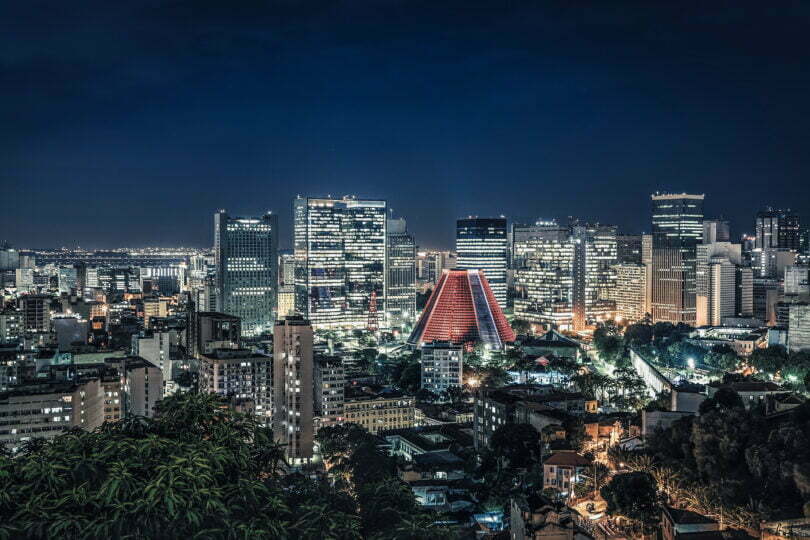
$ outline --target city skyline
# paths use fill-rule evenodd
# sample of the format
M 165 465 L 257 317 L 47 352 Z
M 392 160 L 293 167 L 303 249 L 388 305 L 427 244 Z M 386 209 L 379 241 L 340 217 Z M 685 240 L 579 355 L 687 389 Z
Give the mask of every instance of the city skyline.
M 0 135 L 3 197 L 14 202 L 0 217 L 0 239 L 25 247 L 148 245 L 211 245 L 207 216 L 223 206 L 236 215 L 260 215 L 269 209 L 279 214 L 283 237 L 289 237 L 293 197 L 354 194 L 387 200 L 397 215 L 408 219 L 420 246 L 452 247 L 454 221 L 462 216 L 581 217 L 612 224 L 629 233 L 648 229 L 650 191 L 706 193 L 706 216 L 730 218 L 735 232 L 754 232 L 751 215 L 766 206 L 791 207 L 807 221 L 810 168 L 806 158 L 808 99 L 806 11 L 742 2 L 734 7 L 621 3 L 535 4 L 516 2 L 507 7 L 478 2 L 427 4 L 404 2 L 301 5 L 252 3 L 234 11 L 214 2 L 112 5 L 88 1 L 72 9 L 41 9 L 26 2 L 4 6 L 2 20 L 15 21 L 0 36 L 3 70 L 0 74 L 0 121 L 13 127 Z

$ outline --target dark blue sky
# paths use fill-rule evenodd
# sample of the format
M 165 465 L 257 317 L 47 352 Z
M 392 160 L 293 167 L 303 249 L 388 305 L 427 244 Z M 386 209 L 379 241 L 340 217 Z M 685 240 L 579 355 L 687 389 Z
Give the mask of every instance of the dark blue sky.
M 295 194 L 380 196 L 407 219 L 421 246 L 451 246 L 456 218 L 467 214 L 521 216 L 576 216 L 613 223 L 632 233 L 649 227 L 649 194 L 654 190 L 705 191 L 707 215 L 730 217 L 736 233 L 750 231 L 754 213 L 763 205 L 790 206 L 810 219 L 810 5 L 806 2 L 755 2 L 547 1 L 256 1 L 193 0 L 172 2 L 30 1 L 0 4 L 0 237 L 20 246 L 211 245 L 213 212 L 222 206 L 235 214 L 280 212 L 284 236 L 291 235 L 291 204 Z

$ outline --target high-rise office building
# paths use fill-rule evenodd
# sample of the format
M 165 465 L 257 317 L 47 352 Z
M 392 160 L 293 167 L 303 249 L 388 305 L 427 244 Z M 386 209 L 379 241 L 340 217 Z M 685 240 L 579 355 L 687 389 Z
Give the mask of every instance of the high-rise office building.
M 756 248 L 763 249 L 780 248 L 798 252 L 800 248 L 800 239 L 801 231 L 799 217 L 790 210 L 783 210 L 768 208 L 757 213 L 755 226 L 756 230 Z
M 314 434 L 313 399 L 313 326 L 299 315 L 278 320 L 274 326 L 273 357 L 273 398 L 274 406 L 273 417 L 274 439 L 285 447 L 286 456 L 291 463 L 305 462 L 312 458 Z
M 646 287 L 647 274 L 645 265 L 631 262 L 623 262 L 613 266 L 613 270 L 616 276 L 616 285 L 612 295 L 616 305 L 616 319 L 624 322 L 633 323 L 643 320 L 648 312 L 648 307 L 646 303 Z
M 215 213 L 215 253 L 217 264 L 217 311 L 240 317 L 243 336 L 257 336 L 270 330 L 275 319 L 278 264 L 277 260 L 278 242 L 278 216 L 269 213 L 261 217 L 255 218 L 231 217 L 224 211 Z
M 411 321 L 415 318 L 416 310 L 416 249 L 413 236 L 409 233 L 408 234 L 405 219 L 388 219 L 387 232 L 387 247 L 386 314 L 391 324 L 398 324 Z
M 435 341 L 421 345 L 421 388 L 429 391 L 439 396 L 452 387 L 460 387 L 462 383 L 463 363 L 463 346 L 446 341 Z
M 703 220 L 703 234 L 702 243 L 707 244 L 711 244 L 721 242 L 730 242 L 730 226 L 728 220 L 714 220 Z
M 696 266 L 697 246 L 703 239 L 703 205 L 704 195 L 683 194 L 652 194 L 653 211 L 652 216 L 653 239 L 652 254 L 652 296 L 651 301 L 652 319 L 656 322 L 686 323 L 694 325 L 696 321 Z
M 386 202 L 381 200 L 361 200 L 349 197 L 341 199 L 297 198 L 294 202 L 296 289 L 296 312 L 305 316 L 315 328 L 365 328 L 369 323 L 370 310 L 385 314 L 386 272 Z
M 617 259 L 619 263 L 630 263 L 641 264 L 642 260 L 642 235 L 637 235 L 617 234 L 616 238 L 617 248 Z
M 523 268 L 526 262 L 524 249 L 526 245 L 531 245 L 532 241 L 556 238 L 561 229 L 556 220 L 550 219 L 539 218 L 532 224 L 525 224 L 513 223 L 511 227 L 510 236 L 510 268 L 514 269 Z
M 615 308 L 611 297 L 617 281 L 613 267 L 617 261 L 616 228 L 611 226 L 575 224 L 569 228 L 548 229 L 544 232 L 514 243 L 515 261 L 520 261 L 521 267 L 515 269 L 515 283 L 516 295 L 514 303 L 515 315 L 521 319 L 563 329 L 581 329 L 591 321 L 613 317 Z
M 506 219 L 502 218 L 469 218 L 457 220 L 456 239 L 456 249 L 458 256 L 456 268 L 460 270 L 483 270 L 497 301 L 502 308 L 507 307 L 507 284 L 508 250 Z
M 435 285 L 438 281 L 445 269 L 452 269 L 456 268 L 457 259 L 456 254 L 450 251 L 419 251 L 416 256 L 416 278 L 419 283 L 424 285 L 431 286 Z

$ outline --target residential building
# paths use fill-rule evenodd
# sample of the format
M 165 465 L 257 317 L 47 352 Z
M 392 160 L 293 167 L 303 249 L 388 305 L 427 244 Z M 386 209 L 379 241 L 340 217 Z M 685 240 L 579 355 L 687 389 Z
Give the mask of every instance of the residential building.
M 316 422 L 316 431 L 322 427 L 329 427 L 344 423 L 344 388 L 346 381 L 342 358 L 338 356 L 319 355 L 315 358 L 314 373 L 314 408 L 313 412 Z
M 416 314 L 416 248 L 413 236 L 408 234 L 405 219 L 388 219 L 387 226 L 386 270 L 386 314 L 389 324 L 397 325 L 414 321 Z
M 456 250 L 458 257 L 456 268 L 460 270 L 481 270 L 490 284 L 493 294 L 500 306 L 507 307 L 507 284 L 508 250 L 506 219 L 502 218 L 469 218 L 457 220 L 456 237 Z
M 273 371 L 273 424 L 275 441 L 283 445 L 288 459 L 294 463 L 308 462 L 313 457 L 314 428 L 313 405 L 313 328 L 309 321 L 299 316 L 291 316 L 277 321 L 274 328 L 273 355 L 274 362 Z
M 186 348 L 192 358 L 198 358 L 202 355 L 209 354 L 212 350 L 230 348 L 237 349 L 241 347 L 241 320 L 236 316 L 215 312 L 202 311 L 189 314 L 191 318 L 187 331 L 187 341 Z
M 421 388 L 429 391 L 439 396 L 452 387 L 460 387 L 462 383 L 463 363 L 463 347 L 448 341 L 434 341 L 429 343 L 424 343 L 421 348 Z
M 560 502 L 553 502 L 539 494 L 533 494 L 525 498 L 511 498 L 509 537 L 512 540 L 592 540 L 598 536 L 590 532 L 585 528 L 587 521 L 579 518 L 578 514 Z
M 162 371 L 159 367 L 140 357 L 128 357 L 121 360 L 121 371 L 123 382 L 123 391 L 124 401 L 123 408 L 126 416 L 137 416 L 152 417 L 155 412 L 155 406 L 163 398 L 164 390 Z
M 653 211 L 652 218 L 653 235 L 652 258 L 652 289 L 651 308 L 653 321 L 670 322 L 674 324 L 681 322 L 694 325 L 696 321 L 696 276 L 697 246 L 703 238 L 703 205 L 704 195 L 684 194 L 652 194 Z
M 515 336 L 494 295 L 483 272 L 476 270 L 445 270 L 408 340 L 411 345 L 416 346 L 438 340 L 470 347 L 477 343 L 483 343 L 487 348 L 498 350 L 502 349 L 505 343 L 514 341 Z
M 386 308 L 386 202 L 382 200 L 362 200 L 348 197 L 342 199 L 320 198 L 297 198 L 294 202 L 294 237 L 296 272 L 296 312 L 310 320 L 314 328 L 365 328 L 369 325 L 370 311 L 385 314 Z
M 0 393 L 0 416 L 3 420 L 0 426 L 0 444 L 13 451 L 26 441 L 35 438 L 51 439 L 73 427 L 80 427 L 89 431 L 102 425 L 104 418 L 104 391 L 98 377 L 78 383 L 47 383 L 18 386 Z
M 273 395 L 273 357 L 239 348 L 224 348 L 212 350 L 200 356 L 200 391 L 218 394 L 238 402 L 252 401 L 254 413 L 268 424 L 272 421 Z
M 557 491 L 563 496 L 567 496 L 572 493 L 574 484 L 582 480 L 582 476 L 592 465 L 591 460 L 573 451 L 558 451 L 549 456 L 543 463 L 543 485 L 544 489 L 551 489 Z
M 217 311 L 240 317 L 242 336 L 257 336 L 270 331 L 276 314 L 276 295 L 278 288 L 278 264 L 277 257 L 279 233 L 278 216 L 270 213 L 260 217 L 231 217 L 223 210 L 214 215 L 217 292 Z
M 407 428 L 415 427 L 415 398 L 398 392 L 377 390 L 369 387 L 365 387 L 358 389 L 354 387 L 346 387 L 344 409 L 346 422 L 357 424 L 374 434 L 384 431 Z
M 174 375 L 176 364 L 180 361 L 172 359 L 172 352 L 176 350 L 179 344 L 179 337 L 178 332 L 172 330 L 163 332 L 158 331 L 154 332 L 148 332 L 143 335 L 132 337 L 132 355 L 139 356 L 159 368 L 161 372 L 164 384 L 174 380 Z

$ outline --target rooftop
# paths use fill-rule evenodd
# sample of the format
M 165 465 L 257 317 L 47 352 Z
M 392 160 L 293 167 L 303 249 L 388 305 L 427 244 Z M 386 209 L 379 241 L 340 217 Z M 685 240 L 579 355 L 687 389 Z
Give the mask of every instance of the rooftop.
M 575 452 L 560 451 L 554 453 L 542 463 L 545 465 L 565 466 L 572 467 L 585 467 L 591 465 L 591 461 L 585 457 Z

